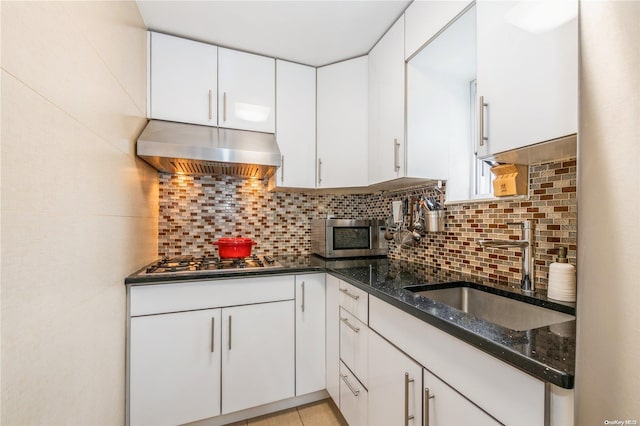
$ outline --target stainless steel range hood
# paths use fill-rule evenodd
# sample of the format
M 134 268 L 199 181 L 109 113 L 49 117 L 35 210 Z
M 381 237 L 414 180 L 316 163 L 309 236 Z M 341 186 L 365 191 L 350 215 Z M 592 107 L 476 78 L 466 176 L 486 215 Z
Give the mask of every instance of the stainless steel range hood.
M 137 155 L 161 172 L 197 175 L 227 175 L 260 179 L 272 176 L 281 164 L 281 156 L 274 134 L 221 128 L 155 120 L 150 120 L 137 142 Z

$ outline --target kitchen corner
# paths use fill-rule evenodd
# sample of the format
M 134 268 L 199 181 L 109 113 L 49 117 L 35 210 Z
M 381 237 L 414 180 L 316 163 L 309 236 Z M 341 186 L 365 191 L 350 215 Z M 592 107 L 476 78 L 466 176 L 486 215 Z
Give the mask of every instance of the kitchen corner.
M 248 426 L 254 424 L 306 424 L 311 416 L 324 426 L 510 425 L 537 426 L 636 424 L 640 421 L 637 255 L 640 251 L 639 134 L 640 1 L 302 1 L 129 1 L 1 1 L 0 298 L 0 425 Z M 316 417 L 322 405 L 331 415 Z

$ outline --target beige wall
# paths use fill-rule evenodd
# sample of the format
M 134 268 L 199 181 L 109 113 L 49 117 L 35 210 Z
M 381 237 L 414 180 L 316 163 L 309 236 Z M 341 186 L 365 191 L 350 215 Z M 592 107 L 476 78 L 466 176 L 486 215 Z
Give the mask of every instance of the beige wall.
M 602 425 L 607 420 L 640 420 L 640 315 L 640 278 L 638 266 L 640 247 L 640 28 L 640 2 L 603 1 L 582 1 L 581 6 L 581 69 L 580 136 L 578 158 L 578 290 L 576 394 L 576 425 Z
M 146 34 L 135 2 L 2 2 L 2 86 L 1 219 L 2 425 L 116 425 L 124 423 L 125 377 L 125 276 L 155 258 L 157 243 L 157 173 L 134 156 L 135 139 L 145 123 L 146 75 Z

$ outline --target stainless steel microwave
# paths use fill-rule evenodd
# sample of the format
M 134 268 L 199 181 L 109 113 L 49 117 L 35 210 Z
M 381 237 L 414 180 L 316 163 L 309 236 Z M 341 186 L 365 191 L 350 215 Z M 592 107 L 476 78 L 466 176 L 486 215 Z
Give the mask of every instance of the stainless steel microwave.
M 373 219 L 322 219 L 311 221 L 311 248 L 313 253 L 328 258 L 334 258 L 387 255 L 388 250 L 388 244 L 384 237 L 386 230 L 385 220 Z

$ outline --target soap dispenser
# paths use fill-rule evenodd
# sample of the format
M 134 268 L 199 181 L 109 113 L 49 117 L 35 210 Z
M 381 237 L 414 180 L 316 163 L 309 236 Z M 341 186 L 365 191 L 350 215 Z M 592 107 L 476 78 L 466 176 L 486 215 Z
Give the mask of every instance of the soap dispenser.
M 557 262 L 551 263 L 549 271 L 548 282 L 548 292 L 547 296 L 552 299 L 569 302 L 576 302 L 576 278 L 575 267 L 567 262 L 567 247 L 557 247 L 558 257 Z

